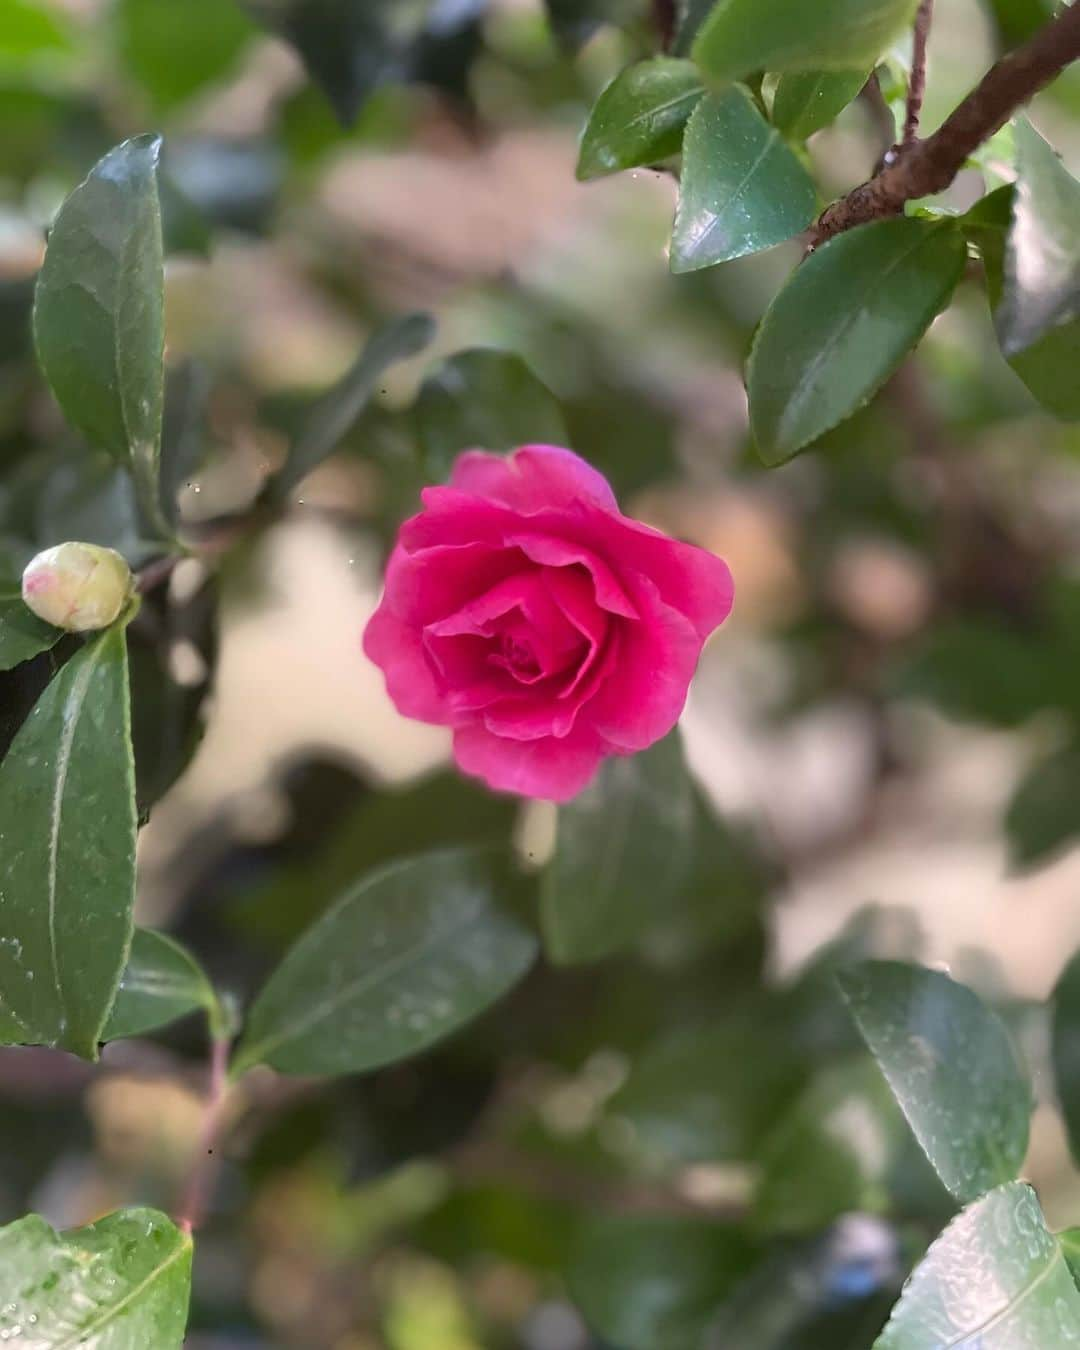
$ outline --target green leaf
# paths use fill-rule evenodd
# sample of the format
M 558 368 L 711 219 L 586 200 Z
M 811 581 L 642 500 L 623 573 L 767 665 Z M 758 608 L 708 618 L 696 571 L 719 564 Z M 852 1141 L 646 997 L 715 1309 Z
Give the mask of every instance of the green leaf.
M 60 23 L 56 14 L 30 0 L 4 0 L 0 25 L 0 58 L 13 58 L 21 63 L 27 57 L 68 51 L 71 46 L 70 37 Z
M 1013 220 L 1006 248 L 1004 290 L 995 317 L 1002 349 L 1008 358 L 1023 352 L 1052 330 L 1080 318 L 1080 184 L 1068 173 L 1057 154 L 1023 117 L 1016 124 L 1019 178 L 1014 199 Z
M 1080 1226 L 1059 1232 L 1056 1236 L 1073 1276 L 1075 1282 L 1080 1283 Z
M 1080 839 L 1080 749 L 1074 745 L 1043 759 L 1022 779 L 1009 804 L 1005 820 L 1005 829 L 1010 849 L 1010 859 L 1015 866 L 1028 867 L 1046 862 Z
M 352 367 L 313 407 L 283 466 L 271 481 L 270 491 L 275 500 L 281 500 L 332 453 L 366 408 L 382 375 L 393 365 L 414 356 L 430 343 L 434 333 L 434 323 L 428 315 L 414 314 L 385 325 L 374 333 Z
M 134 898 L 136 825 L 125 636 L 116 626 L 80 649 L 54 678 L 19 731 L 0 767 L 0 991 L 0 1042 L 54 1045 L 93 1059 L 129 951 Z
M 719 1306 L 754 1265 L 758 1251 L 744 1233 L 712 1220 L 641 1215 L 595 1219 L 583 1226 L 567 1274 L 571 1294 L 591 1327 L 607 1341 L 626 1350 L 702 1350 L 706 1332 Z
M 831 240 L 800 266 L 774 300 L 758 328 L 747 371 L 752 429 L 762 458 L 770 465 L 781 464 L 865 404 L 899 365 L 950 299 L 967 260 L 963 233 L 951 223 L 902 218 L 862 226 Z
M 672 894 L 687 881 L 695 821 L 694 800 L 677 731 L 640 755 L 608 758 L 592 785 L 559 811 L 556 849 L 541 882 L 541 920 L 547 954 L 557 965 L 597 961 L 632 946 L 671 908 Z
M 40 363 L 68 420 L 92 443 L 132 467 L 142 487 L 144 501 L 157 502 L 156 478 L 163 402 L 163 266 L 161 221 L 156 178 L 161 141 L 157 136 L 139 136 L 111 150 L 63 204 L 54 222 L 35 293 L 34 330 Z
M 518 923 L 495 907 L 501 869 L 493 865 L 501 855 L 485 850 L 456 850 L 426 854 L 386 867 L 363 879 L 311 928 L 286 957 L 255 1001 L 236 1060 L 235 1073 L 261 1062 L 288 1073 L 339 1074 L 363 1072 L 416 1054 L 465 1024 L 499 998 L 523 976 L 535 958 L 536 942 Z
M 204 972 L 187 949 L 167 935 L 150 929 L 137 928 L 134 933 L 130 952 L 102 1038 L 105 1042 L 144 1035 L 199 1009 L 211 1011 L 216 1007 L 216 996 Z
M 454 355 L 423 382 L 415 410 L 418 434 L 428 474 L 434 480 L 446 479 L 455 456 L 463 450 L 477 448 L 493 451 L 508 451 L 524 444 L 568 445 L 569 437 L 558 400 L 518 354 L 488 349 L 472 349 Z
M 818 0 L 810 6 L 803 0 L 718 0 L 699 32 L 691 54 L 706 72 L 716 79 L 736 79 L 762 69 L 776 72 L 816 70 L 849 70 L 856 67 L 871 67 L 891 42 L 913 18 L 919 0 Z
M 918 1141 L 948 1190 L 965 1203 L 1017 1176 L 1027 1150 L 1033 1101 L 1031 1088 L 1001 1020 L 969 989 L 938 972 L 897 962 L 869 961 L 840 972 L 837 979 L 863 1037 L 875 1056 Z
M 85 1350 L 178 1350 L 183 1345 L 190 1297 L 192 1242 L 165 1215 L 150 1209 L 120 1210 L 87 1227 L 57 1233 L 38 1215 L 29 1215 L 0 1230 L 0 1268 L 3 1284 L 0 1302 L 0 1340 L 13 1342 L 30 1350 L 65 1350 L 77 1346 Z
M 185 0 L 180 7 L 171 0 L 121 0 L 116 10 L 119 49 L 127 68 L 151 96 L 156 110 L 167 110 L 184 102 L 205 87 L 228 75 L 257 29 L 244 14 L 239 5 L 218 0 Z
M 660 57 L 638 63 L 622 71 L 602 92 L 592 110 L 582 138 L 577 169 L 578 180 L 588 180 L 640 165 L 654 164 L 677 154 L 681 148 L 684 128 L 704 90 L 700 73 L 691 61 Z
M 931 1248 L 909 1280 L 885 1330 L 875 1343 L 874 1350 L 942 1350 L 1048 1350 L 1080 1340 L 1080 1299 L 1060 1244 L 1048 1230 L 1033 1189 L 1016 1181 L 996 1189 L 958 1216 Z
M 772 108 L 772 122 L 787 138 L 803 141 L 832 122 L 840 112 L 854 100 L 866 84 L 870 72 L 865 68 L 853 71 L 810 71 L 782 76 L 777 85 Z
M 759 1156 L 760 1172 L 755 1201 L 755 1218 L 760 1229 L 775 1234 L 812 1233 L 848 1212 L 875 1212 L 887 1208 L 889 1177 L 908 1137 L 903 1117 L 874 1062 L 864 1058 L 831 1066 L 819 1074 L 766 1138 Z
M 1052 1057 L 1056 1087 L 1073 1158 L 1080 1159 L 1080 953 L 1073 956 L 1060 977 L 1052 995 Z
M 751 1159 L 761 1137 L 801 1084 L 803 1068 L 789 1051 L 786 1035 L 743 1019 L 728 1024 L 683 1030 L 648 1046 L 633 1062 L 626 1081 L 608 1105 L 615 1118 L 632 1126 L 635 1144 L 662 1163 L 701 1163 Z
M 682 180 L 671 246 L 671 267 L 675 273 L 685 273 L 773 247 L 793 237 L 812 222 L 818 204 L 814 183 L 779 133 L 768 124 L 745 89 L 738 85 L 722 94 L 708 94 L 697 104 L 684 138 Z
M 53 647 L 63 635 L 62 631 L 40 620 L 27 608 L 21 597 L 21 588 L 18 583 L 0 578 L 0 671 L 6 671 Z

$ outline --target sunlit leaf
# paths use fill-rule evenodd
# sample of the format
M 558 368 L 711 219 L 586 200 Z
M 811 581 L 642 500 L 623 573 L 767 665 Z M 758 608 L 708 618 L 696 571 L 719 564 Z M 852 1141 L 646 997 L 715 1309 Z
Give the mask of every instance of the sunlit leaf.
M 865 68 L 853 71 L 814 71 L 784 75 L 777 84 L 772 109 L 772 122 L 786 137 L 802 141 L 830 124 L 835 118 L 859 93 L 866 84 L 869 73 Z
M 699 71 L 691 61 L 660 57 L 634 64 L 619 74 L 597 99 L 583 133 L 577 169 L 578 179 L 587 180 L 642 165 L 653 164 L 677 154 L 681 147 L 685 125 L 705 90 Z

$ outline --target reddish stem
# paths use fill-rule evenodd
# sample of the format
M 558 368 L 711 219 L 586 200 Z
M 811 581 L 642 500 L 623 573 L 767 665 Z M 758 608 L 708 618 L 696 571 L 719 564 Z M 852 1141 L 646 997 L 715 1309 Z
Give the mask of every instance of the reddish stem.
M 176 1221 L 181 1230 L 189 1235 L 200 1226 L 205 1216 L 214 1183 L 220 1170 L 220 1142 L 223 1131 L 229 1084 L 228 1067 L 230 1040 L 226 1037 L 211 1040 L 210 1070 L 204 1117 L 196 1150 L 183 1190 Z
M 914 143 L 917 138 L 922 110 L 925 99 L 927 72 L 927 54 L 929 35 L 933 17 L 934 0 L 921 0 L 915 23 L 913 57 L 907 104 L 907 111 L 902 142 L 905 147 Z

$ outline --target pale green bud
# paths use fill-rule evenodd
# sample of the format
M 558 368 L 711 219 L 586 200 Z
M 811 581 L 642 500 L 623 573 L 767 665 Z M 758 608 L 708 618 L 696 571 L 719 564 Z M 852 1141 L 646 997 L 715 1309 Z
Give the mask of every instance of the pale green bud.
M 79 542 L 68 542 L 41 552 L 27 565 L 22 578 L 22 597 L 29 609 L 47 623 L 70 632 L 86 632 L 106 628 L 119 616 L 133 591 L 134 579 L 125 559 L 112 549 Z

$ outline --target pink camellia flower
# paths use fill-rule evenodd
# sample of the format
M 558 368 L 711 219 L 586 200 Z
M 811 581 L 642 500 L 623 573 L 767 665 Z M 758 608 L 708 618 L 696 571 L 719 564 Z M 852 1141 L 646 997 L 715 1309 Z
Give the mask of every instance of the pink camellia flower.
M 496 789 L 562 802 L 586 787 L 604 757 L 639 752 L 666 734 L 679 719 L 703 644 L 731 610 L 734 589 L 727 564 L 706 551 L 671 539 L 621 514 L 608 481 L 582 459 L 566 449 L 533 444 L 504 457 L 478 451 L 464 452 L 456 461 L 449 485 L 424 489 L 422 512 L 404 523 L 389 562 L 384 595 L 364 634 L 364 651 L 383 670 L 389 694 L 403 715 L 452 727 L 458 767 Z

